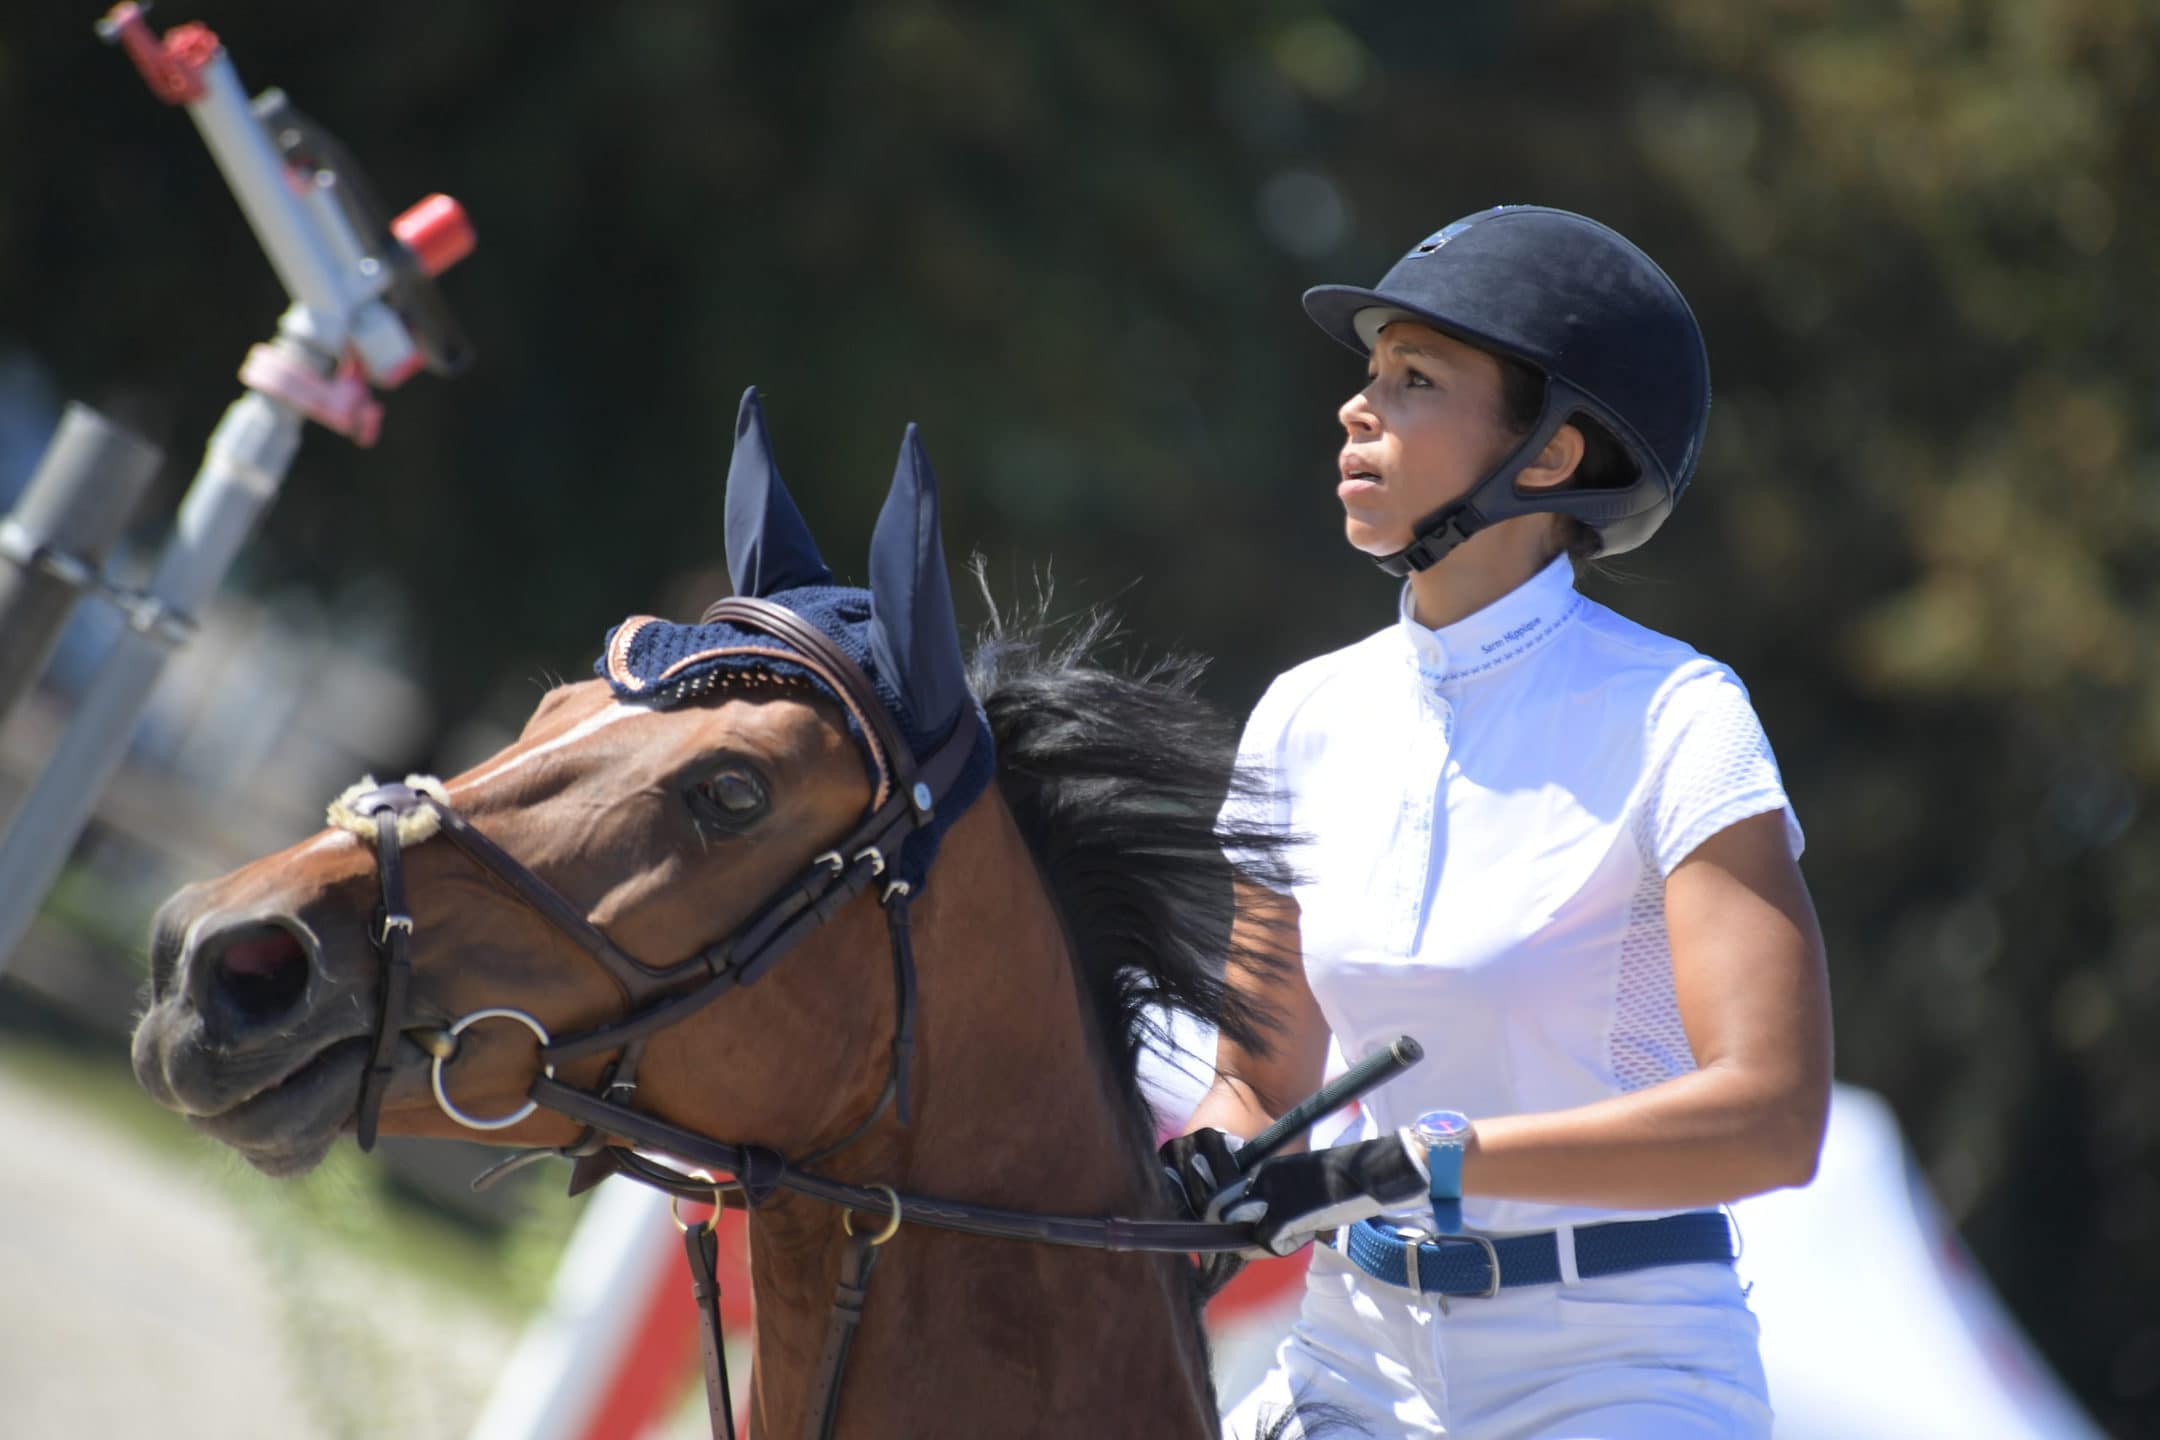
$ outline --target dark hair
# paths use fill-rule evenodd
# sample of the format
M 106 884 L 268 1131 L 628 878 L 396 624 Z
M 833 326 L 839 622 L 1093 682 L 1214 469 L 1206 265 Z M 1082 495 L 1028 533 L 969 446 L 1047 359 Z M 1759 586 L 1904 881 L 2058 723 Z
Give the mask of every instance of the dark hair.
M 1564 488 L 1587 489 L 1623 488 L 1636 480 L 1639 470 L 1607 429 L 1589 416 L 1578 414 L 1569 419 L 1582 435 L 1585 451 Z M 1534 367 L 1515 358 L 1495 354 L 1501 376 L 1501 423 L 1512 435 L 1528 434 L 1542 413 L 1546 395 L 1545 377 Z M 1598 554 L 1602 545 L 1596 532 L 1574 516 L 1559 517 L 1564 550 L 1579 569 Z

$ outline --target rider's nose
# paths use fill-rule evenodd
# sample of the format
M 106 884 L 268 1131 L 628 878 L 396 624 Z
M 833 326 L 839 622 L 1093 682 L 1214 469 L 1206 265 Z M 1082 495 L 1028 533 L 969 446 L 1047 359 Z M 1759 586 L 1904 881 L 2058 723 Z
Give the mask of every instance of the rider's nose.
M 1366 391 L 1360 390 L 1346 399 L 1338 409 L 1338 419 L 1350 440 L 1368 439 L 1379 431 L 1378 420 L 1371 407 Z
M 229 1041 L 240 1041 L 254 1033 L 277 1028 L 305 1006 L 313 970 L 310 948 L 300 931 L 272 918 L 220 927 L 198 938 L 188 965 L 193 997 L 209 1031 Z

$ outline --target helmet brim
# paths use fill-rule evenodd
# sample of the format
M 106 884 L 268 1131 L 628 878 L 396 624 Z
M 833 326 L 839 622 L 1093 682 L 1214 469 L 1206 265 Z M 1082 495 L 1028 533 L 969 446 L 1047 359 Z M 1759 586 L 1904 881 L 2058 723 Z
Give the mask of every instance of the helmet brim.
M 1329 336 L 1358 355 L 1370 355 L 1377 328 L 1360 326 L 1359 317 L 1369 312 L 1388 312 L 1382 324 L 1394 319 L 1411 319 L 1482 350 L 1523 359 L 1515 347 L 1424 308 L 1411 301 L 1380 290 L 1342 285 L 1322 285 L 1307 290 L 1301 300 L 1307 315 Z

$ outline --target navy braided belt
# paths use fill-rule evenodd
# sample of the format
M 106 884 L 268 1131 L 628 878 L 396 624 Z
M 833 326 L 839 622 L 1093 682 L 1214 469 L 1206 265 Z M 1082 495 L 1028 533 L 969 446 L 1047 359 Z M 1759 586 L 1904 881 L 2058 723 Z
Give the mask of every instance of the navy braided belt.
M 1396 1286 L 1445 1295 L 1487 1295 L 1502 1287 L 1558 1283 L 1562 1278 L 1556 1234 L 1545 1232 L 1500 1238 L 1461 1236 L 1422 1238 L 1405 1236 L 1383 1223 L 1367 1219 L 1348 1226 L 1341 1252 L 1368 1275 Z M 1586 1278 L 1686 1263 L 1731 1263 L 1735 1257 L 1730 1227 L 1723 1213 L 1705 1210 L 1646 1221 L 1606 1223 L 1574 1229 L 1577 1275 Z M 1413 1286 L 1407 1262 L 1414 1252 L 1418 1278 Z

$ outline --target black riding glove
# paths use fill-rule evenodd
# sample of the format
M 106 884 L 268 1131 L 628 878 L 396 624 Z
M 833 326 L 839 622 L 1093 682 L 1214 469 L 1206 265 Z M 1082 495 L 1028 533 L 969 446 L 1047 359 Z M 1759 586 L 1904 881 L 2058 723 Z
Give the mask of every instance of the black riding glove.
M 1157 1151 L 1175 1203 L 1187 1219 L 1210 1220 L 1219 1218 L 1209 1203 L 1240 1175 L 1233 1154 L 1241 1141 L 1216 1129 L 1205 1128 L 1167 1140 Z M 1220 1251 L 1197 1256 L 1195 1278 L 1197 1290 L 1203 1302 L 1219 1293 L 1242 1268 L 1246 1257 L 1237 1251 Z
M 1399 1133 L 1364 1142 L 1265 1160 L 1227 1190 L 1210 1198 L 1210 1218 L 1254 1223 L 1256 1240 L 1268 1254 L 1287 1255 L 1306 1243 L 1315 1233 L 1393 1210 L 1428 1197 L 1428 1174 L 1415 1162 L 1408 1141 Z
M 1197 1220 L 1213 1220 L 1221 1217 L 1210 1210 L 1210 1201 L 1241 1175 L 1233 1155 L 1241 1140 L 1212 1128 L 1204 1128 L 1168 1140 L 1157 1150 L 1173 1195 L 1186 1217 Z

